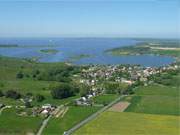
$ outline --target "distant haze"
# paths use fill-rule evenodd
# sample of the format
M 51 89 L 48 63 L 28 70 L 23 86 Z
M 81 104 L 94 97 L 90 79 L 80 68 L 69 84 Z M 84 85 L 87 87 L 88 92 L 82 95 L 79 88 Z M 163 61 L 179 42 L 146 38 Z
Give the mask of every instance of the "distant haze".
M 179 31 L 180 31 L 178 19 L 180 15 L 178 14 L 180 5 L 179 0 L 83 0 L 51 0 L 29 0 L 25 1 L 1 0 L 0 3 L 0 37 L 145 37 L 168 38 L 175 38 L 179 37 Z

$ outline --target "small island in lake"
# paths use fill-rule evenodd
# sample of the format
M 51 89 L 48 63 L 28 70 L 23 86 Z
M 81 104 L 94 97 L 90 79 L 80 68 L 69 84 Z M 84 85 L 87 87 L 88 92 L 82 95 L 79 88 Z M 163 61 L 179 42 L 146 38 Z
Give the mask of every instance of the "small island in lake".
M 55 54 L 59 52 L 58 50 L 54 49 L 44 49 L 40 50 L 41 53 L 50 54 Z
M 93 57 L 91 55 L 87 54 L 78 54 L 80 55 L 75 55 L 70 57 L 70 58 L 72 61 L 76 61 L 82 59 L 82 58 L 86 58 Z

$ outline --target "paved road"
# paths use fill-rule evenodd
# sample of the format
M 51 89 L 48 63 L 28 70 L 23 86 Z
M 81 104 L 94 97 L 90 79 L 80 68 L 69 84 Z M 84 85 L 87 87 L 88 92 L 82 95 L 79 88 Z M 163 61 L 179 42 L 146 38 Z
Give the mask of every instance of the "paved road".
M 53 115 L 49 115 L 43 122 L 41 126 L 36 135 L 41 135 L 45 127 L 47 126 L 48 122 L 52 116 Z
M 109 104 L 98 111 L 87 118 L 81 122 L 79 123 L 69 130 L 65 132 L 64 131 L 64 135 L 70 135 L 71 134 L 82 126 L 95 118 L 103 112 L 109 108 L 114 104 L 118 102 L 118 101 L 124 97 L 125 96 L 120 96 L 120 97 L 116 99 Z

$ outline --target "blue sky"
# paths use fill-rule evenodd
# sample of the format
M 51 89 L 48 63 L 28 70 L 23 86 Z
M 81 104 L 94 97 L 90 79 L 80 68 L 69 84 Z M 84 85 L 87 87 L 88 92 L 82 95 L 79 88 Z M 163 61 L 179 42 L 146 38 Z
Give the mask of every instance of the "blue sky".
M 5 0 L 0 0 L 0 37 L 151 37 L 164 38 L 162 37 L 177 38 L 178 36 L 178 16 L 179 18 L 178 12 L 180 5 L 179 0 L 68 0 L 64 1 L 60 0 L 40 0 Z

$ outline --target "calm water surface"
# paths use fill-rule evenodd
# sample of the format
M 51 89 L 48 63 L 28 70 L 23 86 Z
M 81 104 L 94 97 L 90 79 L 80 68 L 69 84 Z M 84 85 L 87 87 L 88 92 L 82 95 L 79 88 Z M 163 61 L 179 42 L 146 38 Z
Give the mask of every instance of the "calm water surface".
M 91 55 L 93 57 L 84 58 L 74 61 L 73 62 L 73 63 L 78 64 L 140 64 L 143 66 L 160 66 L 169 64 L 173 62 L 174 60 L 173 58 L 165 56 L 142 55 L 136 56 L 112 56 L 104 53 L 105 50 L 123 46 L 135 45 L 138 42 L 132 39 L 112 38 L 0 38 L 0 44 L 17 44 L 23 47 L 11 48 L 0 48 L 0 55 L 13 57 L 24 58 L 39 57 L 41 62 L 58 62 L 71 61 L 71 58 L 78 55 L 85 54 Z M 48 48 L 59 50 L 59 52 L 55 54 L 46 54 L 40 53 L 41 48 L 42 49 L 50 49 Z

